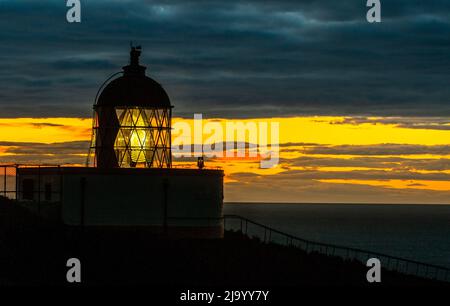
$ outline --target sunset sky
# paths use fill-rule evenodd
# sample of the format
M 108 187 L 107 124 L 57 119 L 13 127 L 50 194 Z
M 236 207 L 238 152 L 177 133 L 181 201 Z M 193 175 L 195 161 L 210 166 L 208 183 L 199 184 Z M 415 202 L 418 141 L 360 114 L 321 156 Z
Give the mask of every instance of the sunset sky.
M 174 106 L 174 123 L 184 121 L 191 124 L 194 113 L 202 113 L 206 120 L 224 123 L 228 120 L 242 120 L 246 122 L 280 122 L 280 164 L 272 169 L 259 169 L 259 160 L 208 159 L 207 166 L 225 169 L 225 201 L 384 203 L 450 203 L 450 1 L 382 1 L 382 24 L 368 24 L 365 19 L 365 1 L 201 1 L 82 1 L 82 23 L 67 24 L 65 1 L 0 1 L 0 163 L 28 163 L 81 164 L 85 162 L 90 140 L 92 107 L 97 90 L 104 80 L 127 64 L 130 40 L 143 47 L 141 63 L 148 67 L 147 74 L 163 84 Z M 175 164 L 183 164 L 180 158 Z

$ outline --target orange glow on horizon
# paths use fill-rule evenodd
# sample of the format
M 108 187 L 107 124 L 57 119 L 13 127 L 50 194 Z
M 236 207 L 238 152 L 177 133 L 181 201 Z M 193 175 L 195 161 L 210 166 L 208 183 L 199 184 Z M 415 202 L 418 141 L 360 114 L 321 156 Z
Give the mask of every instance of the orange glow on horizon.
M 279 122 L 280 132 L 279 139 L 280 151 L 278 167 L 263 170 L 259 166 L 261 155 L 240 157 L 234 154 L 223 157 L 205 159 L 207 167 L 221 167 L 225 172 L 225 183 L 243 183 L 238 175 L 245 174 L 269 178 L 279 178 L 278 173 L 291 174 L 309 172 L 325 173 L 331 178 L 309 178 L 309 180 L 331 184 L 365 185 L 407 190 L 450 191 L 450 179 L 445 176 L 450 174 L 448 164 L 450 153 L 444 149 L 437 148 L 429 152 L 425 150 L 411 151 L 407 148 L 402 151 L 401 146 L 416 145 L 426 148 L 450 145 L 450 130 L 442 129 L 429 129 L 408 128 L 394 124 L 376 123 L 376 118 L 371 118 L 374 123 L 350 123 L 343 117 L 303 117 L 261 118 L 241 120 L 245 123 L 252 122 Z M 0 118 L 0 162 L 31 159 L 45 160 L 51 157 L 51 161 L 69 164 L 83 165 L 86 155 L 81 152 L 49 151 L 43 147 L 36 148 L 36 144 L 54 144 L 79 141 L 88 143 L 90 139 L 92 122 L 90 118 Z M 400 170 L 407 171 L 412 176 L 411 180 L 385 179 L 356 179 L 350 176 L 354 171 L 371 173 L 377 171 L 394 174 Z M 394 144 L 400 147 L 397 151 L 380 153 L 379 149 L 384 144 Z M 203 119 L 204 124 L 210 122 L 218 122 L 225 132 L 227 119 Z M 181 162 L 174 158 L 174 166 L 179 167 L 196 166 L 195 161 Z M 193 130 L 194 126 L 193 119 L 184 119 L 175 117 L 172 124 L 183 121 Z M 368 152 L 350 151 L 337 152 L 335 148 L 352 146 Z M 181 140 L 187 145 L 192 145 L 193 138 Z M 326 151 L 316 150 L 318 146 L 330 149 Z M 343 173 L 349 173 L 348 179 L 341 177 Z M 211 136 L 207 134 L 202 136 L 204 141 Z M 225 135 L 226 142 L 233 140 Z M 333 178 L 333 172 L 341 176 Z M 177 143 L 176 134 L 174 138 L 173 143 Z M 234 153 L 233 149 L 226 152 Z
M 375 186 L 381 186 L 389 188 L 404 189 L 420 189 L 427 190 L 446 191 L 450 191 L 450 181 L 439 181 L 417 180 L 388 180 L 384 181 L 370 180 L 357 180 L 335 179 L 328 180 L 319 180 L 319 181 L 328 183 L 345 184 L 353 184 Z

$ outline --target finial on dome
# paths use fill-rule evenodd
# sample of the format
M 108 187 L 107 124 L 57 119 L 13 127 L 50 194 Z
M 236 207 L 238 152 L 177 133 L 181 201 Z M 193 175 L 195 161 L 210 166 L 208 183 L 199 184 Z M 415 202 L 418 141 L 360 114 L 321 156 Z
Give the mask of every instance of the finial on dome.
M 139 58 L 141 54 L 142 50 L 142 46 L 133 46 L 133 42 L 130 42 L 130 60 L 129 65 L 123 67 L 125 75 L 145 75 L 145 67 L 140 65 L 139 62 Z
M 132 42 L 130 42 L 130 66 L 139 66 L 139 58 L 141 54 L 142 48 L 141 46 L 134 46 L 133 47 Z

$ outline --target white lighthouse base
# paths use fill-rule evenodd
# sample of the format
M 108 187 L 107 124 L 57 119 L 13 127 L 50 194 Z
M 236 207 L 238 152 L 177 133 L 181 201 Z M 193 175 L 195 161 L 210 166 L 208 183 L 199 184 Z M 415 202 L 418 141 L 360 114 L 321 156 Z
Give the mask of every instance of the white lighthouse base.
M 107 169 L 80 167 L 35 167 L 31 168 L 17 168 L 17 198 L 19 202 L 41 215 L 53 219 L 58 219 L 64 224 L 70 226 L 129 228 L 144 228 L 149 231 L 183 237 L 198 237 L 219 238 L 223 236 L 222 216 L 223 198 L 223 170 L 121 168 Z

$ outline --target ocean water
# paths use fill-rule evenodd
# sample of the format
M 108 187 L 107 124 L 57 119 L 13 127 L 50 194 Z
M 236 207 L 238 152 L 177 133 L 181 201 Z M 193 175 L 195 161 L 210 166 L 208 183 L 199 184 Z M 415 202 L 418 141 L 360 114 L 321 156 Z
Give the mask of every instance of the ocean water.
M 379 205 L 369 204 L 365 205 L 355 204 L 280 204 L 260 203 L 256 204 L 242 203 L 224 204 L 224 214 L 237 214 L 279 230 L 299 237 L 316 241 L 357 248 L 443 266 L 450 268 L 450 205 Z

